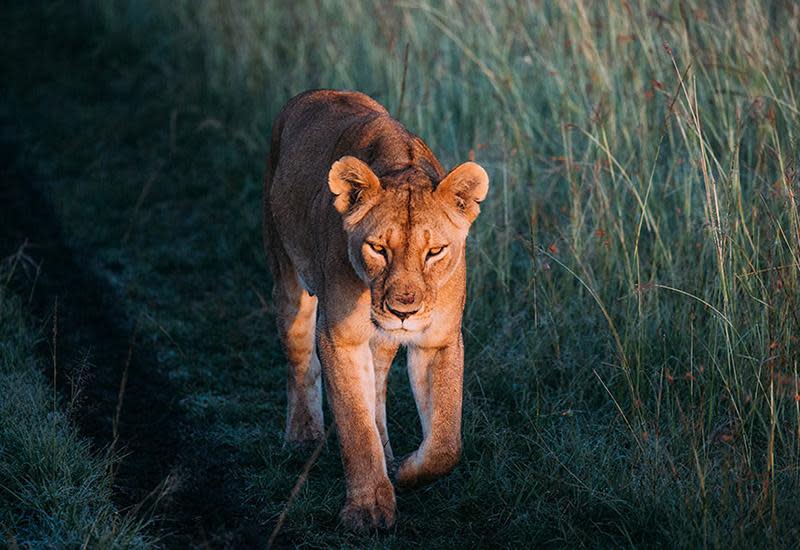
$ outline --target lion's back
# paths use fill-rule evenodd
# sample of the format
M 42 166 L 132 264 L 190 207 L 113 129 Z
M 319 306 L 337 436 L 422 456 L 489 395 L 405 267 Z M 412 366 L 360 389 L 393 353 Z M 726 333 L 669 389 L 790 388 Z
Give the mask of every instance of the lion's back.
M 323 203 L 327 194 L 327 175 L 337 150 L 360 133 L 351 130 L 378 118 L 388 118 L 388 112 L 378 102 L 359 92 L 328 90 L 312 90 L 298 94 L 288 101 L 274 121 L 268 171 L 264 192 L 264 231 L 265 243 L 269 249 L 278 246 L 286 251 L 301 274 L 309 268 L 308 263 L 319 247 L 313 235 L 322 231 L 332 240 L 341 237 L 341 224 Z

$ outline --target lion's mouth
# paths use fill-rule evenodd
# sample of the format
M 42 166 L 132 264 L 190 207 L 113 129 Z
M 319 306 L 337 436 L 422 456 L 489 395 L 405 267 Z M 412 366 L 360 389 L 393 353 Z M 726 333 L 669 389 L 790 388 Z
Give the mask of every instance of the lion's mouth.
M 420 316 L 419 314 L 401 319 L 393 315 L 387 315 L 385 312 L 373 310 L 371 318 L 373 324 L 380 329 L 389 332 L 404 333 L 419 332 L 428 327 L 429 319 L 425 316 Z

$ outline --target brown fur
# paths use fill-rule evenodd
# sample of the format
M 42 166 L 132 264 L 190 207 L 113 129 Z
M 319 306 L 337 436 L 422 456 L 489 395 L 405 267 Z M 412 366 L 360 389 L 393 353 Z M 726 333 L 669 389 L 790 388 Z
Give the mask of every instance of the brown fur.
M 486 172 L 475 163 L 466 162 L 446 175 L 439 161 L 420 139 L 407 131 L 375 101 L 360 93 L 323 90 L 303 93 L 290 100 L 275 120 L 264 198 L 264 240 L 274 283 L 273 296 L 278 313 L 279 332 L 289 360 L 286 438 L 290 443 L 312 445 L 323 436 L 321 373 L 337 427 L 348 490 L 341 521 L 354 529 L 392 526 L 395 513 L 394 490 L 387 473 L 394 459 L 387 434 L 385 408 L 386 379 L 399 344 L 408 346 L 409 376 L 423 427 L 423 444 L 398 465 L 396 484 L 415 487 L 450 472 L 459 459 L 463 364 L 461 325 L 466 279 L 465 242 L 469 228 L 489 187 Z

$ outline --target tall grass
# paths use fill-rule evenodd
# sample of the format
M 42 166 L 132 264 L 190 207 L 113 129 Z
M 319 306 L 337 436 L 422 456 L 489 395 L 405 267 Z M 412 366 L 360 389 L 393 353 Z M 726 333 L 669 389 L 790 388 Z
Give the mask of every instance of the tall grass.
M 0 546 L 12 548 L 149 548 L 155 540 L 145 532 L 147 522 L 120 513 L 111 501 L 112 479 L 110 472 L 111 461 L 93 454 L 88 441 L 79 435 L 68 414 L 43 375 L 43 366 L 38 362 L 35 347 L 39 336 L 24 314 L 22 302 L 9 291 L 4 280 L 0 287 Z
M 166 4 L 84 0 L 84 12 L 100 17 L 99 50 L 116 51 L 122 44 L 148 53 L 133 70 L 157 78 L 171 107 L 170 138 L 182 117 L 199 121 L 193 132 L 225 130 L 229 149 L 210 161 L 221 174 L 229 161 L 243 170 L 248 194 L 257 195 L 271 118 L 292 94 L 315 87 L 360 89 L 382 102 L 451 166 L 473 155 L 490 173 L 493 187 L 472 233 L 466 331 L 468 353 L 465 415 L 466 467 L 492 479 L 513 514 L 497 519 L 507 531 L 534 529 L 523 514 L 554 519 L 559 535 L 537 528 L 553 540 L 591 541 L 591 526 L 616 532 L 617 540 L 643 541 L 650 532 L 685 545 L 743 543 L 758 535 L 763 545 L 798 536 L 795 518 L 800 475 L 800 379 L 797 372 L 800 347 L 800 215 L 797 207 L 800 118 L 800 7 L 791 2 L 589 2 L 373 1 L 305 0 L 289 5 L 264 1 L 179 0 Z M 492 494 L 474 477 L 458 489 L 466 495 Z M 537 478 L 539 466 L 559 473 Z M 519 487 L 503 487 L 503 479 L 515 479 Z
M 302 2 L 292 9 L 256 2 L 176 2 L 166 15 L 175 27 L 173 44 L 193 43 L 186 51 L 202 53 L 202 69 L 187 59 L 179 74 L 192 76 L 221 105 L 254 123 L 243 134 L 257 153 L 263 153 L 269 119 L 291 94 L 312 87 L 351 88 L 373 93 L 452 165 L 473 153 L 492 175 L 492 192 L 473 235 L 467 332 L 472 355 L 485 359 L 475 378 L 509 377 L 542 393 L 555 383 L 580 401 L 612 402 L 641 459 L 652 453 L 662 460 L 685 453 L 687 472 L 673 472 L 690 507 L 706 519 L 724 487 L 727 471 L 732 483 L 748 485 L 741 514 L 778 519 L 774 496 L 782 491 L 779 480 L 798 479 L 798 281 L 800 241 L 797 193 L 800 8 L 793 4 L 746 1 L 723 3 L 568 2 L 564 3 L 512 2 Z M 111 25 L 128 24 L 130 8 L 107 10 Z M 519 395 L 506 405 L 535 409 L 535 399 Z

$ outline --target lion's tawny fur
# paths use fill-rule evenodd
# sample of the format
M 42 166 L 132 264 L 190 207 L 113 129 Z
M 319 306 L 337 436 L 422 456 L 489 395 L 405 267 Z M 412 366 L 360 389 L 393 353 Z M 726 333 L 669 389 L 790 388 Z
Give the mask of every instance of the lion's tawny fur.
M 462 314 L 465 301 L 466 274 L 465 245 L 467 233 L 488 190 L 488 177 L 482 167 L 468 161 L 447 174 L 429 148 L 394 119 L 378 103 L 361 93 L 320 90 L 303 93 L 291 99 L 275 119 L 264 196 L 264 239 L 269 265 L 274 277 L 273 295 L 280 334 L 289 363 L 286 438 L 292 444 L 313 445 L 323 437 L 322 386 L 323 378 L 337 431 L 346 476 L 347 498 L 341 515 L 344 525 L 355 529 L 392 526 L 395 514 L 394 489 L 388 475 L 394 461 L 386 426 L 385 402 L 387 374 L 400 344 L 408 347 L 409 377 L 422 424 L 423 440 L 419 448 L 397 464 L 396 484 L 418 486 L 450 472 L 459 459 L 463 369 Z

